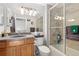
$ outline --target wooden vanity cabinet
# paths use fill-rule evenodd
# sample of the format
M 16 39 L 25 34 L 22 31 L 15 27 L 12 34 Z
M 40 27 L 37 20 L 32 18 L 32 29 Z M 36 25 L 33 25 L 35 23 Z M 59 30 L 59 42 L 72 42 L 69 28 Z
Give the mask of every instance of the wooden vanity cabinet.
M 29 56 L 33 56 L 34 55 L 33 51 L 34 51 L 33 45 L 31 44 L 27 45 L 25 45 L 21 47 L 21 55 L 23 56 L 27 56 L 25 55 Z
M 21 40 L 11 40 L 11 41 L 6 41 L 6 40 L 3 42 L 0 41 L 0 56 L 33 56 L 34 55 L 34 38 L 21 39 Z M 3 45 L 1 46 L 1 45 Z M 2 47 L 2 48 L 1 48 Z

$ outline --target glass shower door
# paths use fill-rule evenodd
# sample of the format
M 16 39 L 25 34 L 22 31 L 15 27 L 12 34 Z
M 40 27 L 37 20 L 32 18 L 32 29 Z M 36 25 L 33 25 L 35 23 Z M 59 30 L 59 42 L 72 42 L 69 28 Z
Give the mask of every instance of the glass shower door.
M 64 11 L 65 13 L 64 8 L 64 4 L 59 4 L 55 5 L 51 10 L 50 8 L 50 45 L 54 47 L 62 52 L 64 52 L 65 49 L 64 48 L 65 44 L 64 46 L 64 39 L 65 41 L 64 34 L 64 22 L 63 24 L 64 20 Z

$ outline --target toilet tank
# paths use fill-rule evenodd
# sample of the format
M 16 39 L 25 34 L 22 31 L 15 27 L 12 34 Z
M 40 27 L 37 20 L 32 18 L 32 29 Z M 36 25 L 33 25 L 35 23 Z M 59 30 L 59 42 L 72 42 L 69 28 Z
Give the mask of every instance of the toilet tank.
M 43 45 L 44 37 L 38 37 L 38 39 L 37 37 L 35 41 L 37 42 L 35 42 L 37 46 L 38 44 L 39 46 Z

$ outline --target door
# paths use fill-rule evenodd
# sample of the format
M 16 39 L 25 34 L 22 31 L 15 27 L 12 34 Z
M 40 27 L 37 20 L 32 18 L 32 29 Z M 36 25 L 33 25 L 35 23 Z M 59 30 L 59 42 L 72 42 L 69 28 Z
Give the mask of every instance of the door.
M 22 56 L 33 56 L 34 54 L 34 45 L 32 44 L 26 44 L 28 45 L 21 46 L 21 51 L 20 49 L 21 55 Z
M 20 56 L 21 55 L 20 52 L 20 46 L 15 46 L 13 47 L 8 47 L 6 51 L 7 52 L 7 56 Z

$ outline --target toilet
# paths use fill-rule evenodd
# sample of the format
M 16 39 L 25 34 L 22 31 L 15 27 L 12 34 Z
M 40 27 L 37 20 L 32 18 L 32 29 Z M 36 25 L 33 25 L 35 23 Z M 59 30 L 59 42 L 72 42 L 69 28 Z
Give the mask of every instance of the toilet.
M 40 56 L 49 56 L 50 52 L 50 50 L 47 46 L 43 45 L 44 38 L 42 37 L 38 37 L 40 38 L 36 38 L 35 43 L 36 46 L 38 47 Z

